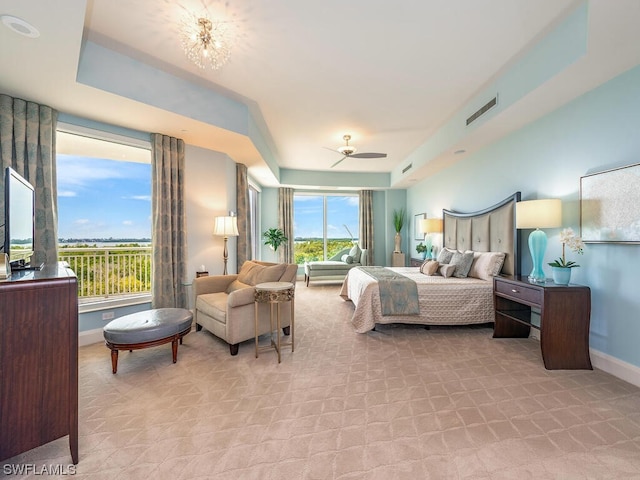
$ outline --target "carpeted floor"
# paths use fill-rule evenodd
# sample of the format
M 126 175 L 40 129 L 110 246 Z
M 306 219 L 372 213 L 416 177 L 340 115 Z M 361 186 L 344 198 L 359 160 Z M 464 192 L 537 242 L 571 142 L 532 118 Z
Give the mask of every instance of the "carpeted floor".
M 282 364 L 277 364 L 275 352 L 263 352 L 256 360 L 252 342 L 243 343 L 236 358 L 229 355 L 228 346 L 205 331 L 189 333 L 179 349 L 177 365 L 172 364 L 170 345 L 120 354 L 118 373 L 112 376 L 109 352 L 102 343 L 80 348 L 80 459 L 75 477 L 97 479 L 382 479 L 599 479 L 640 478 L 640 389 L 600 371 L 546 371 L 543 366 L 538 341 L 526 339 L 493 339 L 491 328 L 424 328 L 413 326 L 383 326 L 365 335 L 354 333 L 349 321 L 352 305 L 338 297 L 339 285 L 304 286 L 300 281 L 296 291 L 296 351 L 284 350 Z M 67 437 L 5 461 L 0 476 L 17 464 L 52 465 L 70 463 Z

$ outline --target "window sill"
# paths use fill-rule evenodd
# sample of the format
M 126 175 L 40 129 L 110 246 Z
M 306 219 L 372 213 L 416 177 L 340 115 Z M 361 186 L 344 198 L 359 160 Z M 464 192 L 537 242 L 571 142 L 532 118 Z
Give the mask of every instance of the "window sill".
M 103 299 L 98 298 L 82 299 L 79 300 L 79 313 L 83 313 L 136 305 L 146 303 L 151 303 L 152 299 L 151 294 L 141 294 L 139 295 L 131 295 L 116 297 L 111 297 Z

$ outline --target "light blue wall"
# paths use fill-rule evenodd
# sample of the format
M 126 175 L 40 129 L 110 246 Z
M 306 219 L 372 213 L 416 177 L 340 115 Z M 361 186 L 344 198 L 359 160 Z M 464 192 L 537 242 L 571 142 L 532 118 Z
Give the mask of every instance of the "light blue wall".
M 140 304 L 114 308 L 107 308 L 100 310 L 82 313 L 79 314 L 79 333 L 96 329 L 101 329 L 108 323 L 114 319 L 137 312 L 149 310 L 151 307 L 151 303 L 144 303 Z M 107 312 L 111 312 L 114 313 L 114 318 L 105 320 L 102 319 L 102 315 Z
M 563 202 L 563 226 L 579 231 L 579 185 L 581 176 L 611 167 L 640 162 L 640 67 L 636 67 L 539 120 L 409 189 L 407 193 L 407 204 L 410 211 L 441 215 L 441 208 L 470 211 L 488 206 L 519 190 L 523 200 L 542 198 L 561 198 Z M 590 286 L 592 294 L 592 308 L 590 342 L 592 348 L 636 366 L 640 366 L 640 303 L 636 276 L 640 268 L 640 245 L 588 244 L 583 257 L 575 258 L 582 266 L 573 271 L 572 282 Z M 559 229 L 548 229 L 549 242 L 544 264 L 560 256 Z M 522 234 L 523 272 L 531 271 L 531 262 L 526 241 L 529 231 Z M 624 207 L 638 209 L 638 204 Z

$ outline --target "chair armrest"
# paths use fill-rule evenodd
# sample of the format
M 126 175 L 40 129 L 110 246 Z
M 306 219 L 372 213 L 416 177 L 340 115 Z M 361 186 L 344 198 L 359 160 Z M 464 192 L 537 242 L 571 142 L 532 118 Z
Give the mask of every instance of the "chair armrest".
M 254 299 L 255 287 L 249 287 L 247 288 L 242 288 L 234 291 L 230 293 L 228 297 L 227 302 L 228 307 L 236 307 L 254 303 Z
M 219 275 L 199 277 L 193 280 L 193 291 L 195 297 L 202 294 L 225 292 L 232 282 L 237 279 L 238 274 L 232 274 L 230 275 Z

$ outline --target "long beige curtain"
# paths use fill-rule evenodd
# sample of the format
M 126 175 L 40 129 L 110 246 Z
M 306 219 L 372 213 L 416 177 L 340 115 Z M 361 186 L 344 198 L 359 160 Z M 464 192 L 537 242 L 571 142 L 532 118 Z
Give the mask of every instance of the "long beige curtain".
M 244 262 L 251 259 L 251 221 L 252 223 L 249 195 L 249 189 L 247 169 L 246 165 L 242 164 L 236 164 L 236 193 L 237 215 L 237 226 L 239 235 L 237 239 L 237 271 L 239 272 Z
M 57 242 L 57 184 L 55 154 L 57 111 L 46 106 L 0 94 L 0 153 L 3 179 L 6 167 L 11 167 L 31 183 L 35 191 L 35 230 L 34 241 L 35 253 L 32 264 L 51 263 L 58 261 Z M 4 181 L 2 179 L 0 189 L 0 215 L 4 217 Z M 2 218 L 0 225 L 4 225 L 4 218 Z
M 368 259 L 369 265 L 374 265 L 374 237 L 373 214 L 373 192 L 369 190 L 361 190 L 359 194 L 359 241 L 361 248 L 368 250 Z
M 152 154 L 152 218 L 153 256 L 152 307 L 157 308 L 175 307 L 184 308 L 187 304 L 184 283 L 186 279 L 186 239 L 184 197 L 184 170 L 185 156 L 183 140 L 159 134 L 151 134 Z
M 279 250 L 279 258 L 282 263 L 294 263 L 294 243 L 293 220 L 293 189 L 289 188 L 279 188 L 278 193 L 279 214 L 278 218 L 279 228 L 283 230 L 285 236 L 288 240 L 283 244 Z

